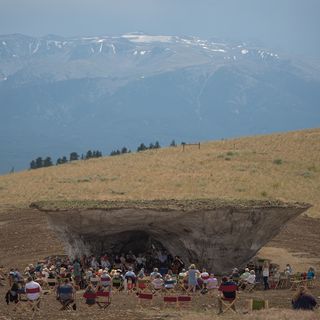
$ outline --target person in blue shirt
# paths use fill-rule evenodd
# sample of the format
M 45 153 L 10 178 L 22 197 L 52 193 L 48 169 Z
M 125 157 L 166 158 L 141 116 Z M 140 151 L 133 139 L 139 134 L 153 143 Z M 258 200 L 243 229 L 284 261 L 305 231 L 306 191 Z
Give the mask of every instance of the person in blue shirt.
M 315 276 L 315 272 L 313 268 L 311 267 L 310 267 L 307 273 L 307 280 L 313 280 Z

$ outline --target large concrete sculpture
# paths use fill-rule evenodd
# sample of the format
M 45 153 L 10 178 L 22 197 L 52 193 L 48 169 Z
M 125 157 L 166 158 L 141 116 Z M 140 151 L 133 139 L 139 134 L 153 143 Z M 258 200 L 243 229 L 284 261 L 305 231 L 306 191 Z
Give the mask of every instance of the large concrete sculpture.
M 40 203 L 32 205 L 47 213 L 50 224 L 66 244 L 69 252 L 74 255 L 85 253 L 99 254 L 103 252 L 124 252 L 131 250 L 135 253 L 144 252 L 150 244 L 160 245 L 173 255 L 179 255 L 187 263 L 196 262 L 199 267 L 204 266 L 217 273 L 229 271 L 232 267 L 244 265 L 264 245 L 280 232 L 286 223 L 308 209 L 310 205 L 302 203 L 287 203 L 276 201 L 236 201 L 208 200 L 159 200 L 155 201 L 130 201 L 65 203 L 61 204 Z

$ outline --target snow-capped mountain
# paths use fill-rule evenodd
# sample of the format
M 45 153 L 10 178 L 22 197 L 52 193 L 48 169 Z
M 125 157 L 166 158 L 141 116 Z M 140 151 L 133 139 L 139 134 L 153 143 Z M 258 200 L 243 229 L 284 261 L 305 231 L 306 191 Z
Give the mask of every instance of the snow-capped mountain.
M 132 33 L 118 36 L 81 37 L 65 38 L 53 35 L 38 38 L 21 35 L 0 35 L 0 56 L 1 146 L 4 155 L 0 161 L 0 171 L 5 172 L 13 166 L 19 169 L 27 167 L 30 160 L 38 156 L 50 155 L 56 157 L 74 151 L 82 152 L 95 147 L 107 153 L 124 145 L 134 148 L 142 142 L 157 140 L 166 145 L 173 139 L 187 141 L 204 140 L 319 126 L 320 77 L 319 66 L 296 61 L 272 51 L 252 44 L 226 42 L 216 39 Z
M 275 53 L 253 47 L 249 47 L 244 44 L 230 44 L 191 37 L 163 36 L 153 36 L 141 34 L 128 34 L 120 36 L 69 38 L 63 38 L 55 36 L 48 36 L 41 38 L 35 38 L 19 35 L 0 36 L 0 68 L 7 78 L 20 71 L 34 77 L 41 76 L 44 72 L 53 80 L 63 80 L 73 78 L 94 77 L 126 76 L 138 75 L 142 72 L 151 73 L 168 71 L 178 68 L 208 63 L 218 65 L 231 63 L 237 60 L 244 61 L 251 60 L 276 62 L 279 56 Z

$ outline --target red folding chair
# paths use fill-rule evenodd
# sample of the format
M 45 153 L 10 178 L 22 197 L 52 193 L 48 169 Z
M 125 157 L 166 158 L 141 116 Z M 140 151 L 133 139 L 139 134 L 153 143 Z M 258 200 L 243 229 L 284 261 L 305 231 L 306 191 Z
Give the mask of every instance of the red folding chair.
M 177 306 L 178 298 L 177 296 L 164 296 L 163 298 L 164 306 L 167 306 L 172 305 Z
M 97 297 L 96 293 L 89 292 L 85 292 L 83 295 L 83 297 L 86 301 L 85 303 L 90 307 L 96 303 L 96 297 Z
M 192 301 L 192 297 L 191 296 L 183 295 L 182 296 L 178 296 L 177 299 L 177 303 L 178 307 L 185 307 L 190 306 Z
M 153 294 L 151 293 L 139 293 L 137 297 L 138 297 L 138 302 L 139 306 L 142 306 L 143 302 L 144 301 L 150 305 L 152 305 L 153 301 Z
M 128 293 L 133 293 L 133 291 L 135 288 L 135 283 L 133 283 L 132 279 L 129 278 L 127 281 L 127 293 L 130 294 Z
M 146 279 L 137 279 L 137 288 L 139 293 L 144 292 L 147 288 L 148 290 L 148 280 Z
M 111 296 L 109 291 L 97 291 L 96 296 L 96 304 L 101 308 L 106 309 L 111 303 Z

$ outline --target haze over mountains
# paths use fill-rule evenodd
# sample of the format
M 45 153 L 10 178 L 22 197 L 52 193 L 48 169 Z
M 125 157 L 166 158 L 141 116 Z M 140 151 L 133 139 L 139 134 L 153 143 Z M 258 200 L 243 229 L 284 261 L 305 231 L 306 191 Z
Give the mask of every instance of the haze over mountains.
M 125 146 L 134 149 L 142 142 L 147 143 L 159 140 L 161 145 L 168 145 L 172 139 L 186 142 L 217 139 L 238 136 L 315 127 L 320 126 L 320 65 L 297 61 L 251 44 L 223 42 L 217 39 L 201 39 L 193 37 L 163 36 L 154 36 L 138 33 L 119 36 L 65 38 L 52 35 L 36 38 L 18 34 L 0 36 L 0 99 L 1 103 L 0 138 L 1 147 L 0 172 L 8 172 L 13 165 L 16 170 L 27 168 L 30 161 L 39 156 L 56 158 L 74 151 L 81 153 L 91 149 L 100 149 L 107 155 L 111 150 Z

